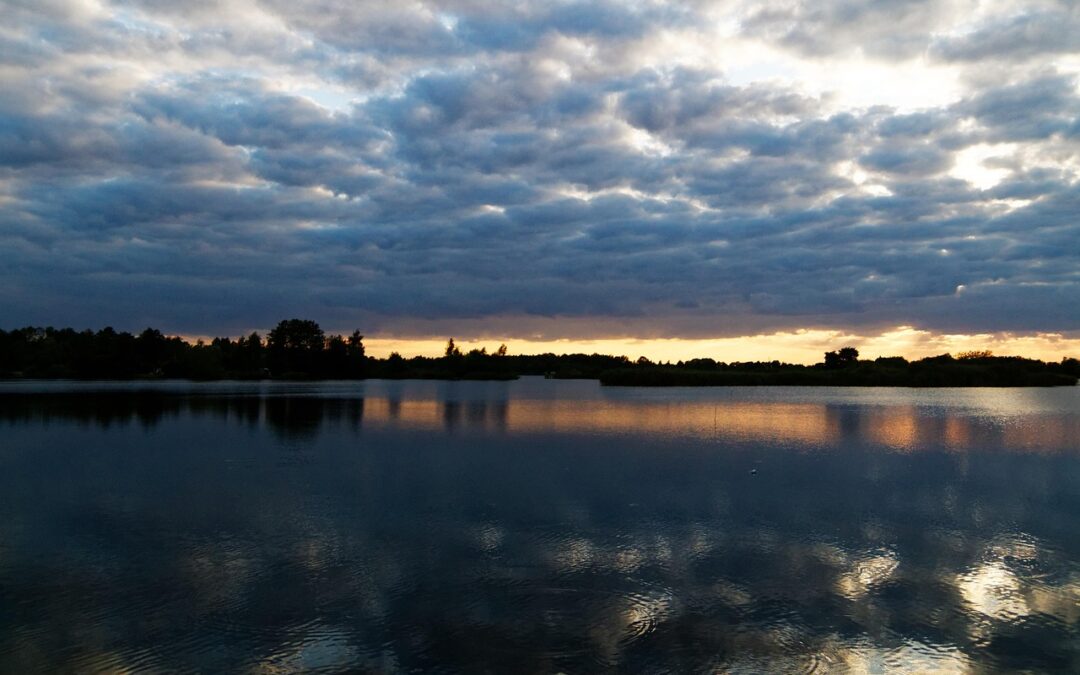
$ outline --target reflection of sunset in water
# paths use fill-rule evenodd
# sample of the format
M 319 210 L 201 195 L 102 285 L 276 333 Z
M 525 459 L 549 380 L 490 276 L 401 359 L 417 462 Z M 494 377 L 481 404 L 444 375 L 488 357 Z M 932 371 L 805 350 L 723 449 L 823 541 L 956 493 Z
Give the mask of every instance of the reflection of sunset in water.
M 638 436 L 659 441 L 694 440 L 709 446 L 718 443 L 757 443 L 816 449 L 863 443 L 906 454 L 939 447 L 961 452 L 1000 448 L 1044 453 L 1074 449 L 1080 433 L 1080 417 L 1058 412 L 1072 391 L 1052 392 L 1064 401 L 1048 406 L 1045 393 L 1020 390 L 818 390 L 829 394 L 814 396 L 815 390 L 792 389 L 794 401 L 741 389 L 685 390 L 673 400 L 665 400 L 658 391 L 632 392 L 639 396 L 598 396 L 596 383 L 573 383 L 586 395 L 548 398 L 513 395 L 512 389 L 480 389 L 481 396 L 458 398 L 455 387 L 414 391 L 395 382 L 393 387 L 368 386 L 371 391 L 345 389 L 331 397 L 307 397 L 303 390 L 270 397 L 233 396 L 218 398 L 163 396 L 149 398 L 109 394 L 109 405 L 95 405 L 90 398 L 44 396 L 36 401 L 12 399 L 0 413 L 13 419 L 25 414 L 44 419 L 72 416 L 106 424 L 154 424 L 163 417 L 187 411 L 197 415 L 213 415 L 247 424 L 263 423 L 293 438 L 317 432 L 323 423 L 375 428 L 510 434 L 581 434 L 591 436 Z
M 750 440 L 756 439 L 785 440 L 803 443 L 825 443 L 830 441 L 829 421 L 822 406 L 798 404 L 776 407 L 757 404 L 697 405 L 657 404 L 615 404 L 597 401 L 532 401 L 451 403 L 433 400 L 407 401 L 365 400 L 364 422 L 376 424 L 392 422 L 403 426 L 425 429 L 462 426 L 480 429 L 500 429 L 517 433 L 550 433 L 623 434 L 641 433 L 660 436 L 729 437 Z
M 456 428 L 517 433 L 637 434 L 661 438 L 689 437 L 706 441 L 724 441 L 778 443 L 819 447 L 848 442 L 870 442 L 895 451 L 907 452 L 944 447 L 959 451 L 1000 447 L 1038 451 L 1067 449 L 1080 434 L 1078 419 L 1050 415 L 1029 420 L 971 415 L 933 416 L 916 406 L 854 408 L 829 404 L 756 402 L 680 403 L 521 400 L 452 402 L 433 400 L 364 399 L 363 423 L 428 430 Z
M 9 397 L 0 411 L 4 442 L 0 447 L 0 597 L 19 613 L 0 617 L 0 670 L 11 672 L 178 668 L 207 672 L 292 672 L 300 670 L 515 672 L 524 660 L 541 672 L 940 672 L 1077 671 L 1080 633 L 1078 391 L 756 390 L 607 390 L 590 384 L 540 381 L 512 383 L 241 384 L 212 396 L 198 385 L 156 396 L 132 395 Z

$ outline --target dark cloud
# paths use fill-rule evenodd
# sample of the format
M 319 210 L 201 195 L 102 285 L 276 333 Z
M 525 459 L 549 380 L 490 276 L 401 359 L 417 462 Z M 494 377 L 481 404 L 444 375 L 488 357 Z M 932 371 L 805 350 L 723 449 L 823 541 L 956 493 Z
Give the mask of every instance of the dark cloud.
M 1080 50 L 1080 6 L 1066 0 L 1052 6 L 994 18 L 974 30 L 960 36 L 938 38 L 931 44 L 931 53 L 939 59 L 962 62 L 1031 60 L 1058 53 L 1075 53 Z
M 919 139 L 928 137 L 935 134 L 939 135 L 949 130 L 955 123 L 955 119 L 942 112 L 920 112 L 908 114 L 894 114 L 883 119 L 876 127 L 877 132 L 883 137 L 893 139 Z
M 926 49 L 933 31 L 953 10 L 953 3 L 933 0 L 801 0 L 790 3 L 770 3 L 751 11 L 741 24 L 745 33 L 769 38 L 784 46 L 809 55 L 820 55 L 857 49 L 875 56 L 893 58 L 910 56 Z
M 956 99 L 908 110 L 850 106 L 793 82 L 732 80 L 724 63 L 667 63 L 656 45 L 698 39 L 708 54 L 717 7 L 655 3 L 350 3 L 306 0 L 187 4 L 137 0 L 93 4 L 10 2 L 9 27 L 2 35 L 0 122 L 0 309 L 9 325 L 33 322 L 234 332 L 271 324 L 285 315 L 313 316 L 333 329 L 362 324 L 369 331 L 415 326 L 419 320 L 508 322 L 512 317 L 594 318 L 599 328 L 648 335 L 716 335 L 805 326 L 914 325 L 958 332 L 1077 330 L 1079 232 L 1077 179 L 1080 108 L 1075 77 L 1061 64 L 1024 65 L 1030 54 L 1066 53 L 1068 39 L 1047 25 L 1049 15 L 1076 18 L 1069 7 L 983 17 L 968 36 L 938 28 L 962 25 L 962 2 L 788 3 L 739 15 L 740 35 L 807 58 L 936 59 L 961 64 L 968 88 Z M 996 171 L 996 184 L 963 172 Z M 980 43 L 1004 45 L 983 55 L 972 45 Z
M 938 173 L 949 167 L 949 155 L 933 145 L 922 145 L 909 143 L 887 144 L 875 148 L 860 158 L 860 164 L 873 170 L 892 173 L 925 175 Z
M 1066 134 L 1079 115 L 1080 97 L 1077 93 L 1077 81 L 1075 76 L 1052 73 L 1040 75 L 1020 82 L 985 88 L 966 101 L 954 107 L 955 113 L 975 119 L 987 129 L 989 139 L 1000 142 L 1041 140 L 1057 134 Z

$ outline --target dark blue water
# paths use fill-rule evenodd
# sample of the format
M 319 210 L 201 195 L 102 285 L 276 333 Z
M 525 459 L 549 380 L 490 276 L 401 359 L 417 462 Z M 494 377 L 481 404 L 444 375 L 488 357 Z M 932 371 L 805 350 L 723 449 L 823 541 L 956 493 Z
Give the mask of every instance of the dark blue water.
M 506 383 L 159 384 L 147 392 L 144 385 L 0 384 L 0 672 L 158 672 L 691 672 L 1080 670 L 1080 389 L 970 390 L 828 389 L 605 389 L 592 382 L 525 381 Z

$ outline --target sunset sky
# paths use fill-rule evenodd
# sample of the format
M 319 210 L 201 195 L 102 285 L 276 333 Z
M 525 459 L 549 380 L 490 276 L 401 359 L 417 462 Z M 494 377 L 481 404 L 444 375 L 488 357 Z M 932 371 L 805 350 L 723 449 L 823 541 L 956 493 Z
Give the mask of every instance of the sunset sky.
M 372 353 L 437 353 L 451 334 L 463 345 L 508 343 L 512 353 L 583 350 L 667 358 L 817 360 L 822 350 L 853 343 L 865 354 L 923 355 L 981 348 L 1054 359 L 1080 353 L 1080 3 L 1070 1 L 884 0 L 577 2 L 253 0 L 0 0 L 0 329 L 31 324 L 140 330 L 148 325 L 186 336 L 235 335 L 268 328 L 289 316 L 316 319 L 329 333 L 362 330 Z

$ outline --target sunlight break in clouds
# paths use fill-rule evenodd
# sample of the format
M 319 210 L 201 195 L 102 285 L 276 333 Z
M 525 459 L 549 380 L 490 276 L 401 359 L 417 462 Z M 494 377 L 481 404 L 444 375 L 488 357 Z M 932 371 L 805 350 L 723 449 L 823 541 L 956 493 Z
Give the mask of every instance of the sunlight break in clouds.
M 361 329 L 378 344 L 405 335 L 418 352 L 450 335 L 492 335 L 519 345 L 580 344 L 676 359 L 693 348 L 754 358 L 760 344 L 795 361 L 815 360 L 824 340 L 852 339 L 868 350 L 916 355 L 974 341 L 1038 356 L 1067 352 L 1080 332 L 1080 224 L 1080 90 L 1080 7 L 1066 1 L 775 2 L 632 3 L 368 2 L 313 0 L 170 3 L 159 0 L 11 0 L 0 36 L 0 306 L 8 328 L 32 323 L 140 329 L 149 324 L 183 334 L 237 334 L 291 316 L 312 317 L 331 330 Z

